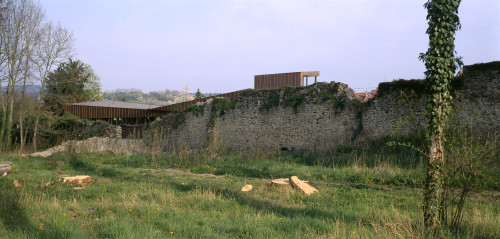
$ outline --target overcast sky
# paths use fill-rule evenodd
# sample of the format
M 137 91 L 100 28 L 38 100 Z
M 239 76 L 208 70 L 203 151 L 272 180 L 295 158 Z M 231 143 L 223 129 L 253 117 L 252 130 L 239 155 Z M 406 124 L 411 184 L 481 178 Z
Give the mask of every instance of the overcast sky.
M 320 71 L 319 81 L 341 81 L 358 91 L 376 88 L 379 82 L 402 78 L 423 78 L 424 64 L 418 60 L 418 54 L 427 50 L 428 37 L 425 33 L 427 26 L 424 0 L 195 0 L 40 0 L 49 19 L 60 23 L 72 31 L 76 40 L 77 58 L 91 65 L 101 78 L 103 89 L 107 91 L 126 88 L 136 88 L 144 91 L 179 90 L 188 82 L 193 92 L 198 88 L 203 92 L 228 92 L 253 87 L 253 75 L 303 71 Z M 466 64 L 500 60 L 500 0 L 463 0 L 459 10 L 462 29 L 456 36 L 456 49 Z

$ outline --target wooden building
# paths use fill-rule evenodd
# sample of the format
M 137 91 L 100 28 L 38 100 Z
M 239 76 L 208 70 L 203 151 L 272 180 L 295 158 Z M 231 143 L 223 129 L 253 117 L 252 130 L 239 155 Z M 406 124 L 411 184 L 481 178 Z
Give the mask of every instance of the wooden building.
M 67 104 L 65 107 L 66 111 L 81 118 L 92 119 L 96 120 L 99 119 L 115 124 L 121 124 L 125 123 L 134 124 L 138 124 L 147 123 L 149 119 L 150 119 L 164 115 L 164 113 L 149 110 L 160 106 L 125 102 L 108 100 L 103 101 L 85 102 Z
M 66 111 L 81 118 L 97 120 L 97 119 L 107 121 L 113 124 L 120 125 L 131 128 L 136 127 L 135 125 L 147 124 L 154 118 L 163 116 L 169 113 L 183 111 L 190 106 L 201 102 L 205 102 L 216 97 L 223 97 L 234 101 L 240 91 L 235 91 L 229 93 L 167 105 L 162 106 L 125 102 L 108 100 L 91 102 L 72 103 L 65 106 Z M 314 83 L 319 75 L 319 71 L 312 72 L 297 72 L 276 74 L 260 75 L 255 75 L 255 89 L 276 89 L 285 86 L 308 86 L 308 77 L 314 77 Z
M 211 99 L 218 97 L 223 97 L 232 100 L 236 99 L 237 95 L 239 91 L 235 91 L 233 92 L 227 93 L 214 96 L 206 97 L 198 99 L 168 105 L 162 106 L 152 109 L 150 110 L 154 112 L 165 113 L 184 111 L 187 107 L 196 104 L 200 102 L 205 102 Z
M 273 74 L 259 75 L 255 75 L 254 80 L 254 89 L 276 89 L 285 86 L 307 86 L 309 82 L 308 81 L 308 77 L 314 77 L 314 82 L 316 82 L 317 78 L 320 74 L 319 71 L 314 71 L 310 72 L 299 72 L 285 73 Z

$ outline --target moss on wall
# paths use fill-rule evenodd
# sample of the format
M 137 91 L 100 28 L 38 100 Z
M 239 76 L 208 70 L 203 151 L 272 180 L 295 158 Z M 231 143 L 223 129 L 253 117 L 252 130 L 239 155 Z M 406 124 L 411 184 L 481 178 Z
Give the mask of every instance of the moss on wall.
M 184 112 L 190 112 L 194 114 L 196 116 L 203 115 L 204 110 L 205 106 L 203 105 L 198 105 L 194 104 L 196 105 L 191 105 L 184 110 Z
M 472 65 L 464 66 L 464 70 L 467 71 L 491 71 L 493 70 L 500 71 L 500 61 L 493 61 L 495 62 L 484 63 L 480 63 Z
M 394 80 L 391 82 L 383 82 L 379 84 L 378 88 L 377 97 L 380 97 L 388 95 L 396 92 L 398 95 L 400 91 L 409 92 L 413 92 L 417 95 L 421 95 L 425 93 L 425 80 L 421 79 L 413 79 L 409 80 L 399 79 L 398 80 Z
M 376 96 L 378 98 L 392 94 L 401 94 L 401 91 L 407 94 L 411 94 L 417 97 L 422 97 L 425 93 L 426 87 L 426 83 L 424 79 L 414 79 L 408 80 L 402 79 L 398 79 L 391 82 L 383 82 L 379 84 L 378 89 Z M 464 82 L 464 76 L 457 76 L 451 81 L 452 91 L 456 89 L 462 89 Z
M 233 109 L 235 108 L 237 103 L 237 99 L 233 100 L 230 100 L 226 98 L 214 98 L 211 103 L 210 108 L 210 118 L 208 122 L 207 123 L 207 127 L 213 127 L 215 123 L 215 118 L 217 117 L 221 117 L 225 114 L 227 110 Z
M 263 98 L 264 102 L 259 108 L 261 111 L 266 110 L 270 110 L 271 108 L 280 106 L 293 108 L 294 112 L 298 111 L 299 106 L 309 99 L 319 100 L 321 102 L 331 102 L 333 106 L 336 110 L 342 110 L 351 99 L 354 99 L 354 93 L 345 84 L 336 82 L 329 83 L 319 82 L 306 87 L 295 87 L 285 86 L 280 89 L 255 91 L 251 92 L 249 91 L 245 92 L 244 96 L 249 96 L 249 94 Z

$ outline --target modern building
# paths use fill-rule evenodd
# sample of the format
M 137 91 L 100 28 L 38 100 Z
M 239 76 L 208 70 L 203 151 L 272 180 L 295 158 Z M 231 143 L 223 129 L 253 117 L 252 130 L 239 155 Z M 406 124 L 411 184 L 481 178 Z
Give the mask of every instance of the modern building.
M 306 86 L 309 84 L 308 79 L 310 77 L 314 77 L 314 82 L 317 82 L 317 78 L 321 73 L 318 71 L 313 71 L 311 72 L 299 72 L 285 73 L 273 74 L 259 75 L 255 75 L 254 80 L 254 89 L 275 89 L 280 88 L 284 86 L 290 86 L 295 87 Z
M 239 91 L 219 95 L 162 106 L 135 103 L 107 100 L 90 102 L 70 103 L 65 106 L 66 111 L 81 118 L 97 120 L 97 119 L 107 121 L 110 123 L 120 125 L 132 125 L 147 124 L 153 119 L 167 114 L 173 112 L 179 112 L 184 110 L 191 105 L 201 102 L 205 102 L 210 99 L 217 97 L 224 97 L 232 100 L 236 98 Z M 255 89 L 276 89 L 285 86 L 299 87 L 308 86 L 308 77 L 314 77 L 314 83 L 319 75 L 319 71 L 313 71 L 311 72 L 298 72 L 262 75 L 256 75 L 254 79 Z

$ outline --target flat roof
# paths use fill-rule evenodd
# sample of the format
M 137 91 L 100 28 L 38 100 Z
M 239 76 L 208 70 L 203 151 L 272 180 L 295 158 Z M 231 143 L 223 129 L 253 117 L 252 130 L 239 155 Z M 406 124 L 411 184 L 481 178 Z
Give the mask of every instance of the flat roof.
M 120 108 L 137 109 L 150 109 L 160 107 L 157 105 L 151 105 L 147 104 L 135 103 L 119 101 L 108 100 L 105 100 L 101 101 L 93 101 L 89 102 L 71 103 L 66 105 L 79 105 L 86 106 L 107 107 Z
M 269 74 L 255 75 L 256 76 L 261 76 L 274 75 L 291 74 L 295 74 L 299 73 L 303 76 L 319 76 L 320 74 L 320 72 L 318 71 L 309 71 L 305 72 L 296 72 L 280 73 Z

